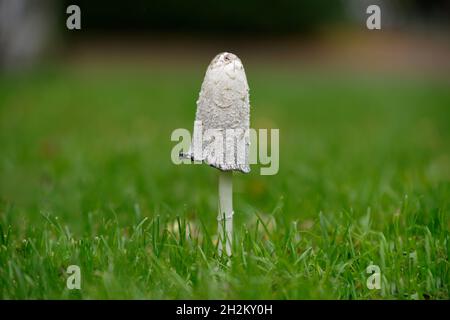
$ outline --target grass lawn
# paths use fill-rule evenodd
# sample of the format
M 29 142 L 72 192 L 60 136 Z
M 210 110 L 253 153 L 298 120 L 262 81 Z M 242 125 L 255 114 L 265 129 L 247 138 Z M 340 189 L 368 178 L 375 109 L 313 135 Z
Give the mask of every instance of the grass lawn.
M 193 70 L 167 71 L 132 68 L 77 70 L 65 67 L 54 67 L 27 75 L 0 78 L 0 298 L 75 299 L 161 299 L 172 298 L 241 299 L 449 299 L 450 211 L 450 93 L 448 81 L 403 77 L 336 76 L 299 71 L 276 71 L 249 66 L 247 72 L 251 93 L 251 127 L 256 128 L 280 128 L 280 170 L 276 176 L 260 176 L 258 166 L 253 166 L 251 174 L 234 174 L 235 229 L 234 254 L 230 259 L 216 257 L 217 170 L 203 165 L 174 166 L 170 160 L 171 149 L 176 143 L 169 140 L 174 128 L 193 128 L 195 105 L 206 65 Z M 366 269 L 371 263 L 380 267 L 382 281 L 380 290 L 368 290 Z M 81 290 L 67 290 L 68 265 L 80 265 L 82 278 Z

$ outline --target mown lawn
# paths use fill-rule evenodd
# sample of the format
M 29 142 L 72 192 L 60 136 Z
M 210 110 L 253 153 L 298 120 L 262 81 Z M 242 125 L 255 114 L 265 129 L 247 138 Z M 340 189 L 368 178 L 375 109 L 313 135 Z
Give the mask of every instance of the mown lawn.
M 106 299 L 228 298 L 271 299 L 449 299 L 450 209 L 450 85 L 448 81 L 400 77 L 316 74 L 299 70 L 277 71 L 251 66 L 247 68 L 252 103 L 251 126 L 255 128 L 280 128 L 280 170 L 276 176 L 261 176 L 257 165 L 249 175 L 235 174 L 235 228 L 234 255 L 229 261 L 216 255 L 217 170 L 206 166 L 174 166 L 169 159 L 174 143 L 169 139 L 174 128 L 192 128 L 195 114 L 195 104 L 206 65 L 192 70 L 129 68 L 82 70 L 64 67 L 47 68 L 30 74 L 0 77 L 0 298 Z M 80 265 L 82 277 L 81 291 L 66 289 L 66 270 L 69 265 Z M 382 281 L 381 290 L 368 290 L 366 269 L 371 263 L 380 267 Z

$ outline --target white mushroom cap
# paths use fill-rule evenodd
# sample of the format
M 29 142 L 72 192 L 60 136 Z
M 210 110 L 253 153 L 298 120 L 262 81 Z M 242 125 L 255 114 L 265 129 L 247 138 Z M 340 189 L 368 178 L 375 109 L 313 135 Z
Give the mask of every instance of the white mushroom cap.
M 203 82 L 197 103 L 196 123 L 194 127 L 194 135 L 190 151 L 183 156 L 190 158 L 194 161 L 202 161 L 223 171 L 236 170 L 246 173 L 250 171 L 248 160 L 248 153 L 250 141 L 249 136 L 249 120 L 250 116 L 249 89 L 244 68 L 240 59 L 235 54 L 224 52 L 216 56 L 209 65 Z M 222 135 L 224 142 L 217 138 L 216 134 Z M 202 140 L 196 139 L 199 135 L 201 129 Z M 223 146 L 222 150 L 216 147 L 221 144 Z M 195 152 L 200 145 L 201 152 Z M 201 121 L 201 127 L 197 126 Z M 214 131 L 214 137 L 210 134 Z

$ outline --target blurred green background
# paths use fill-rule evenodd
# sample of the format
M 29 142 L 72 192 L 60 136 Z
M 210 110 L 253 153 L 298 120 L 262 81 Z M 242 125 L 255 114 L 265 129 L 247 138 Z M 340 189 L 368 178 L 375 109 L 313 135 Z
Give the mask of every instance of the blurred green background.
M 0 139 L 0 298 L 448 298 L 450 142 L 450 49 L 448 33 L 448 4 L 443 1 L 378 1 L 382 11 L 382 31 L 366 30 L 365 1 L 259 1 L 212 3 L 173 1 L 138 1 L 115 4 L 104 1 L 82 1 L 42 2 L 1 0 L 1 9 Z M 209 61 L 221 51 L 232 51 L 243 60 L 251 92 L 251 128 L 280 128 L 280 172 L 274 176 L 260 176 L 258 165 L 247 175 L 235 174 L 236 259 L 229 271 L 224 265 L 214 268 L 215 249 L 204 240 L 215 233 L 217 171 L 205 166 L 176 166 L 170 162 L 171 132 L 177 128 L 192 129 L 199 89 Z M 79 263 L 84 271 L 83 291 L 75 295 L 64 288 L 66 266 Z M 365 267 L 372 262 L 383 266 L 385 288 L 380 292 L 365 289 Z M 82 30 L 70 31 L 65 28 L 65 5 L 79 3 L 82 14 Z M 193 244 L 181 243 L 177 216 L 192 227 Z

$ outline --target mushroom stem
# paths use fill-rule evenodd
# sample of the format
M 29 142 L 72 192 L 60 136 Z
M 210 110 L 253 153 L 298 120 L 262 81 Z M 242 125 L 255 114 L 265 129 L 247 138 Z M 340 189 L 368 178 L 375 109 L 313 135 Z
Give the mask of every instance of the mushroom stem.
M 223 245 L 225 245 L 225 249 L 228 256 L 231 256 L 232 252 L 231 248 L 232 246 L 233 222 L 232 192 L 232 171 L 220 171 L 219 176 L 219 191 L 218 214 L 217 221 L 218 219 L 218 227 L 219 239 L 218 248 L 219 254 L 221 257 L 223 249 Z

